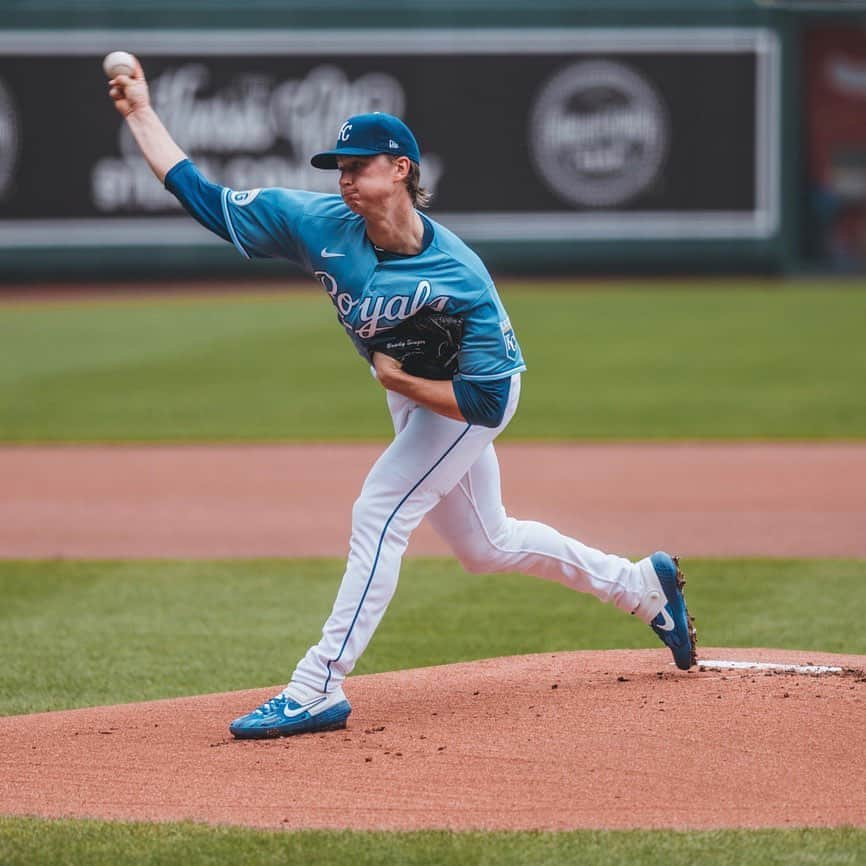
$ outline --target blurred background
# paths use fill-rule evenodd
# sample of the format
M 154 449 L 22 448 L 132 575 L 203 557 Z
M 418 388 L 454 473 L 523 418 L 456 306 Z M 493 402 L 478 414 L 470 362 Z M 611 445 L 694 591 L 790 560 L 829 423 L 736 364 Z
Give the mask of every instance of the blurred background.
M 144 2 L 5 1 L 0 32 L 0 280 L 6 283 L 45 280 L 145 278 L 163 276 L 285 275 L 285 265 L 250 264 L 190 220 L 148 171 L 108 99 L 100 60 L 110 49 L 130 50 L 144 62 L 156 108 L 175 137 L 212 179 L 238 190 L 269 185 L 331 190 L 336 176 L 310 168 L 308 155 L 331 144 L 344 117 L 377 109 L 402 115 L 417 133 L 424 155 L 423 182 L 435 191 L 433 214 L 476 247 L 496 274 L 717 273 L 784 275 L 864 272 L 866 255 L 866 15 L 860 3 L 733 0 L 451 0 L 317 0 L 313 2 Z

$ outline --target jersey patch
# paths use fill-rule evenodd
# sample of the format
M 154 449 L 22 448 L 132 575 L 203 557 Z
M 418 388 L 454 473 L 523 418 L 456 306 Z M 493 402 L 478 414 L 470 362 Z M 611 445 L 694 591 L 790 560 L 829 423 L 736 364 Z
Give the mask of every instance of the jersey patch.
M 518 345 L 516 340 L 516 336 L 510 322 L 510 318 L 506 318 L 500 321 L 500 329 L 504 344 L 507 357 L 512 361 L 516 360 L 518 353 Z
M 257 188 L 257 189 L 238 191 L 234 191 L 230 193 L 229 198 L 232 204 L 239 206 L 245 206 L 253 202 L 262 190 Z

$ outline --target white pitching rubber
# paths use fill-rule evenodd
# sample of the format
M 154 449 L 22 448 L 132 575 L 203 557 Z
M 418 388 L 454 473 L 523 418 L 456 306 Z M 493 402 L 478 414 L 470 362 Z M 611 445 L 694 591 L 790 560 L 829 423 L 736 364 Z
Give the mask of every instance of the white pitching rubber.
M 700 659 L 698 663 L 699 669 L 716 670 L 742 670 L 775 671 L 814 675 L 825 674 L 842 673 L 843 668 L 834 666 L 820 665 L 803 665 L 763 662 L 707 660 Z

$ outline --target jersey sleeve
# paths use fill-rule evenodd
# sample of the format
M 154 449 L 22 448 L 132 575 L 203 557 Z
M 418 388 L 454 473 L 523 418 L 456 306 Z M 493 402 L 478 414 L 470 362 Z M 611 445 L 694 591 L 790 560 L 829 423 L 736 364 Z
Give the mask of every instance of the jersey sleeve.
M 459 358 L 459 378 L 467 381 L 488 382 L 506 378 L 527 369 L 510 320 L 493 289 L 488 289 L 467 309 L 460 313 L 464 319 L 464 327 Z
M 284 258 L 308 270 L 310 265 L 303 246 L 299 240 L 300 225 L 310 194 L 302 191 L 277 188 L 268 188 L 239 191 L 222 188 L 221 205 L 230 239 L 239 252 L 247 258 Z
M 164 182 L 165 188 L 174 195 L 186 210 L 192 216 L 202 225 L 226 241 L 231 241 L 222 212 L 221 201 L 221 187 L 207 180 L 190 159 L 184 159 L 173 166 L 166 175 Z
M 494 428 L 500 425 L 504 417 L 510 392 L 511 380 L 510 377 L 486 382 L 480 382 L 457 378 L 452 382 L 456 401 L 466 421 L 471 424 Z
M 186 159 L 173 166 L 164 179 L 166 188 L 175 195 L 187 211 L 204 226 L 235 246 L 245 258 L 284 258 L 309 270 L 309 263 L 302 246 L 298 241 L 298 228 L 311 194 L 303 191 L 275 188 L 269 188 L 235 191 L 208 181 L 191 161 Z

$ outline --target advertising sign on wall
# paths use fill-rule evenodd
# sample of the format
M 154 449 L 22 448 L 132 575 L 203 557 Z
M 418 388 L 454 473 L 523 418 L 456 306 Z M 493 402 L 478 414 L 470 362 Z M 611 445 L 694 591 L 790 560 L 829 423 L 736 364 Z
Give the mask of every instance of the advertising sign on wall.
M 775 36 L 765 29 L 708 29 L 246 32 L 6 33 L 0 36 L 0 240 L 1 245 L 128 244 L 182 244 L 208 241 L 151 175 L 108 97 L 99 59 L 111 48 L 136 52 L 144 63 L 155 108 L 176 139 L 211 179 L 237 190 L 273 185 L 334 192 L 337 176 L 310 167 L 309 154 L 332 145 L 342 121 L 351 114 L 379 110 L 403 116 L 415 131 L 423 149 L 422 182 L 434 191 L 433 215 L 470 240 L 765 239 L 777 232 L 779 220 L 779 53 Z

